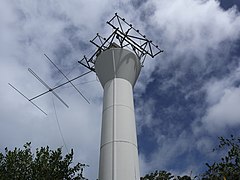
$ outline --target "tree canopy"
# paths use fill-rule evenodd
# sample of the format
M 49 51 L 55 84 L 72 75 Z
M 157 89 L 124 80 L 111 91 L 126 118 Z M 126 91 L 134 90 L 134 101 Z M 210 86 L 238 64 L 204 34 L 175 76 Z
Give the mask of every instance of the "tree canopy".
M 203 175 L 203 179 L 230 179 L 240 179 L 240 138 L 235 138 L 232 134 L 230 138 L 219 137 L 219 141 L 220 141 L 218 148 L 212 150 L 216 152 L 221 151 L 225 151 L 226 155 L 225 156 L 221 158 L 221 161 L 216 163 L 216 162 L 211 165 L 210 166 L 207 162 L 206 165 L 207 165 L 208 169 Z
M 16 148 L 12 151 L 5 147 L 5 153 L 0 153 L 0 180 L 17 180 L 21 179 L 28 180 L 43 180 L 48 179 L 55 180 L 64 179 L 68 180 L 73 179 L 80 180 L 87 179 L 83 177 L 83 170 L 87 165 L 79 163 L 72 165 L 73 159 L 73 150 L 67 154 L 63 157 L 61 148 L 54 150 L 50 150 L 48 146 L 46 147 L 41 147 L 40 149 L 36 149 L 36 154 L 32 153 L 31 148 L 31 143 L 26 143 L 23 149 Z
M 50 150 L 48 146 L 46 147 L 42 147 L 36 150 L 35 155 L 31 150 L 31 143 L 26 143 L 23 149 L 16 148 L 12 151 L 5 147 L 5 153 L 0 153 L 0 180 L 15 180 L 19 179 L 30 180 L 56 180 L 63 179 L 68 180 L 72 179 L 77 180 L 83 180 L 87 179 L 83 175 L 83 169 L 88 166 L 85 164 L 77 163 L 76 165 L 72 165 L 73 161 L 73 150 L 69 153 L 64 156 L 62 154 L 62 149 Z M 240 179 L 240 138 L 235 138 L 232 134 L 230 138 L 219 137 L 219 146 L 212 151 L 217 153 L 221 151 L 225 152 L 225 156 L 221 158 L 219 162 L 215 162 L 212 164 L 206 163 L 207 169 L 205 173 L 192 177 L 187 175 L 181 176 L 174 175 L 169 172 L 165 171 L 157 171 L 147 174 L 139 180 L 189 180 L 193 179 L 200 180 L 236 180 Z
M 191 180 L 191 177 L 186 175 L 182 176 L 175 176 L 170 173 L 171 172 L 163 171 L 156 171 L 153 173 L 148 174 L 143 177 L 142 176 L 140 180 Z

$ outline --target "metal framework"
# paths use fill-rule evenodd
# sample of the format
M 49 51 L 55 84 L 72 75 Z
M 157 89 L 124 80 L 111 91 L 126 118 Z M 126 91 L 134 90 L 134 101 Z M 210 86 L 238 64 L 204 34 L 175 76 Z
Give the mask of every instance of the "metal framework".
M 148 55 L 153 58 L 160 53 L 164 51 L 162 50 L 150 40 L 146 38 L 146 36 L 140 33 L 139 30 L 135 29 L 132 24 L 129 24 L 125 19 L 121 17 L 116 13 L 115 12 L 115 16 L 106 23 L 109 25 L 113 28 L 113 32 L 111 34 L 108 38 L 105 38 L 98 34 L 91 40 L 89 41 L 97 47 L 97 49 L 94 53 L 89 59 L 85 55 L 82 60 L 78 61 L 80 64 L 84 66 L 90 70 L 95 72 L 95 68 L 94 66 L 96 59 L 97 56 L 103 51 L 113 46 L 117 46 L 123 48 L 130 48 L 138 57 L 141 62 L 142 67 L 143 66 L 146 56 Z

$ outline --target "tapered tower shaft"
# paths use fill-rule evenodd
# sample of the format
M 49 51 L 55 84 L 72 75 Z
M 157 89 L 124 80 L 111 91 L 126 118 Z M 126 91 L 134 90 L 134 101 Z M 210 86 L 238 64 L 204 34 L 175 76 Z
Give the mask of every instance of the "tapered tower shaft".
M 95 65 L 97 75 L 104 89 L 102 120 L 101 145 L 100 152 L 99 175 L 99 180 L 140 180 L 139 170 L 138 153 L 136 131 L 135 115 L 134 111 L 133 94 L 133 88 L 141 70 L 141 65 L 139 60 L 135 54 L 128 50 L 121 48 L 110 48 L 100 53 L 100 54 L 97 58 Z

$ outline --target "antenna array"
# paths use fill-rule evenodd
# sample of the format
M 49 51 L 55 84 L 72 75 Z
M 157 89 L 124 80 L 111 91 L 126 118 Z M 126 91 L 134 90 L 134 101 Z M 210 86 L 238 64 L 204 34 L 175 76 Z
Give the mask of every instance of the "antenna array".
M 46 115 L 47 115 L 47 113 L 41 109 L 38 105 L 37 105 L 32 101 L 46 94 L 51 92 L 58 100 L 68 108 L 70 108 L 69 107 L 63 99 L 59 97 L 54 90 L 55 90 L 69 83 L 73 86 L 76 91 L 90 104 L 90 103 L 87 99 L 80 91 L 72 82 L 73 81 L 79 79 L 79 78 L 84 76 L 91 72 L 92 71 L 89 71 L 78 76 L 72 79 L 69 79 L 57 66 L 46 54 L 44 54 L 45 56 L 64 77 L 67 81 L 63 83 L 52 88 L 45 82 L 30 68 L 28 68 L 28 71 L 40 82 L 45 86 L 48 90 L 37 95 L 31 98 L 29 98 L 22 93 L 22 92 L 12 85 L 13 84 L 8 83 L 12 88 L 20 94 L 26 99 L 39 110 Z
M 162 50 L 150 40 L 146 38 L 146 36 L 140 33 L 139 30 L 135 29 L 132 24 L 129 24 L 125 19 L 121 17 L 116 13 L 115 12 L 115 16 L 106 23 L 109 25 L 113 28 L 113 32 L 111 34 L 108 38 L 105 38 L 98 34 L 91 40 L 89 41 L 97 47 L 97 49 L 93 55 L 89 58 L 88 59 L 85 55 L 82 60 L 78 61 L 81 64 L 90 70 L 95 72 L 95 68 L 94 66 L 97 56 L 103 51 L 111 47 L 112 46 L 124 48 L 126 47 L 131 49 L 138 57 L 141 62 L 142 67 L 143 66 L 146 56 L 148 55 L 153 58 L 160 53 L 164 51 Z M 116 26 L 114 22 L 118 22 L 116 24 Z

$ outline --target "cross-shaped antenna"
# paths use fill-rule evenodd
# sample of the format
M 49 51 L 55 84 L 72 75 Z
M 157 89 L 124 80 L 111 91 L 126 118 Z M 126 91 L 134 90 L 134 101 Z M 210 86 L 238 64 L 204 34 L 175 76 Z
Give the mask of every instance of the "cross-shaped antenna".
M 92 71 L 89 71 L 76 77 L 72 79 L 69 79 L 57 66 L 46 54 L 44 54 L 45 56 L 55 67 L 64 77 L 67 81 L 63 83 L 52 88 L 45 82 L 30 68 L 28 68 L 28 71 L 40 82 L 45 86 L 48 90 L 35 96 L 31 98 L 29 98 L 22 93 L 22 92 L 12 85 L 13 84 L 8 83 L 12 88 L 20 94 L 43 113 L 46 115 L 48 114 L 39 107 L 39 106 L 34 103 L 33 104 L 33 99 L 34 100 L 50 92 L 54 94 L 56 98 L 68 108 L 70 108 L 69 107 L 63 99 L 59 97 L 54 90 L 55 90 L 69 83 L 73 86 L 76 91 L 90 104 L 90 103 L 87 99 L 80 91 L 72 82 L 73 81 L 77 79 L 86 75 Z
M 90 105 L 90 102 L 88 100 L 80 91 L 68 78 L 56 65 L 46 54 L 44 54 L 45 56 L 57 69 L 67 80 L 74 88 L 82 97 L 83 99 L 84 97 L 85 101 L 87 101 Z
M 117 46 L 123 48 L 130 48 L 136 54 L 140 61 L 142 66 L 143 66 L 146 56 L 148 55 L 153 58 L 160 53 L 164 51 L 162 50 L 150 40 L 146 38 L 146 36 L 140 33 L 139 30 L 135 29 L 132 24 L 129 24 L 125 19 L 121 17 L 116 13 L 115 12 L 115 16 L 108 21 L 107 20 L 107 24 L 111 26 L 114 30 L 107 39 L 98 34 L 91 40 L 89 41 L 97 47 L 97 49 L 94 53 L 89 59 L 85 55 L 82 60 L 78 61 L 81 64 L 90 70 L 95 72 L 95 68 L 94 66 L 96 59 L 97 56 L 103 51 L 111 47 L 112 46 Z M 113 23 L 117 21 L 116 25 Z

